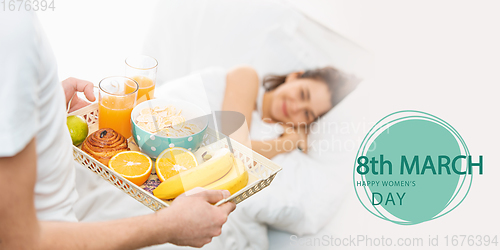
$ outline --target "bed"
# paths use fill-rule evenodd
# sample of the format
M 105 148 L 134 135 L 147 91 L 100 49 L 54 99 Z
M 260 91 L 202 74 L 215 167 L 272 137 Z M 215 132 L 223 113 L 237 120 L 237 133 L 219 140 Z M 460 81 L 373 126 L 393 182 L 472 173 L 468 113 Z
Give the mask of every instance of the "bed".
M 194 1 L 162 1 L 157 7 L 144 46 L 144 53 L 157 58 L 161 69 L 156 77 L 160 89 L 165 84 L 173 84 L 172 80 L 215 66 L 228 69 L 241 65 L 253 66 L 261 76 L 271 73 L 279 74 L 299 70 L 331 65 L 362 78 L 368 71 L 370 64 L 370 55 L 365 49 L 311 18 L 286 1 L 271 1 L 267 0 L 247 1 L 215 0 L 198 0 Z M 287 212 L 293 216 L 289 208 L 301 210 L 295 222 L 283 221 L 275 221 L 269 225 L 267 246 L 271 249 L 290 249 L 296 242 L 293 237 L 317 237 L 334 234 L 346 224 L 342 219 L 342 212 L 351 208 L 354 201 L 345 195 L 352 190 L 349 180 L 340 176 L 348 176 L 352 168 L 352 161 L 355 157 L 355 149 L 341 150 L 311 144 L 308 156 L 298 151 L 274 160 L 285 166 L 281 178 L 293 179 L 295 175 L 302 175 L 301 179 L 294 180 L 301 185 L 308 186 L 309 190 L 297 190 L 280 207 L 274 207 L 269 213 L 272 218 Z M 362 85 L 332 110 L 314 126 L 321 132 L 311 134 L 309 140 L 316 141 L 327 138 L 345 143 L 352 142 L 361 135 L 362 130 L 346 134 L 339 130 L 321 130 L 321 128 L 337 127 L 346 122 L 361 122 L 363 110 L 355 102 L 364 94 Z M 273 184 L 270 192 L 286 192 L 287 185 Z M 286 173 L 286 167 L 294 170 Z M 326 183 L 321 185 L 314 183 Z

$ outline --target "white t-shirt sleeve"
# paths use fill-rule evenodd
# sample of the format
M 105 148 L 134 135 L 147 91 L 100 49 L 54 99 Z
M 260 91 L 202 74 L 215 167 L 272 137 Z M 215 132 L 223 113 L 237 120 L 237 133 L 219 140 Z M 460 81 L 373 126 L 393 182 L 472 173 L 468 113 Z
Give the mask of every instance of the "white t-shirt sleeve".
M 38 220 L 61 221 L 78 221 L 73 211 L 73 205 L 78 197 L 75 187 L 75 171 L 73 165 L 71 139 L 66 126 L 65 97 L 60 83 L 57 76 L 57 67 L 54 56 L 37 18 L 33 12 L 1 12 L 0 18 L 0 120 L 0 157 L 14 156 L 24 149 L 31 140 L 36 137 L 37 166 L 36 181 L 34 191 L 34 202 Z
M 38 126 L 37 97 L 38 68 L 39 60 L 37 45 L 37 32 L 33 23 L 36 18 L 33 13 L 27 12 L 4 12 L 0 17 L 0 61 L 0 157 L 6 157 L 13 156 L 20 152 L 31 140 L 36 135 Z

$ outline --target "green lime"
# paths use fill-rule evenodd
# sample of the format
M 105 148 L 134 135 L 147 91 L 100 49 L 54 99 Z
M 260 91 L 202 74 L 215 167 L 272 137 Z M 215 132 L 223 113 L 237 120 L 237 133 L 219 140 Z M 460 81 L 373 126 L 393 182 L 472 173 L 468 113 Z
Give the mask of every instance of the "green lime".
M 77 146 L 81 144 L 84 141 L 88 134 L 88 126 L 84 118 L 80 116 L 71 115 L 73 116 L 67 116 L 67 125 L 72 139 L 73 145 Z

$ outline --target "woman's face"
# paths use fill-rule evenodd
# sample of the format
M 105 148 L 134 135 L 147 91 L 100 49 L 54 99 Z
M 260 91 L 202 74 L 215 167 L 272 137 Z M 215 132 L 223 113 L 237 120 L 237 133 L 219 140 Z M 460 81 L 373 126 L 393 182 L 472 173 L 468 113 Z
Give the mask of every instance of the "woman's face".
M 286 81 L 273 91 L 271 100 L 270 115 L 275 121 L 297 125 L 310 124 L 319 116 L 331 109 L 330 98 L 330 92 L 327 85 L 323 82 L 318 80 L 305 78 L 298 78 L 301 73 L 293 73 L 288 76 Z

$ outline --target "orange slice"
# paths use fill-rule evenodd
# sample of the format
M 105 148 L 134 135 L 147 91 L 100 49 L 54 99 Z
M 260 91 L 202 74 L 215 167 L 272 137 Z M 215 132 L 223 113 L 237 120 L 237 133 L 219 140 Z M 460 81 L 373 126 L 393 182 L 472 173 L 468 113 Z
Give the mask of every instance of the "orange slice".
M 108 163 L 109 167 L 121 175 L 128 180 L 135 184 L 139 186 L 143 184 L 147 180 L 151 173 L 153 164 L 151 158 L 145 154 L 137 151 L 124 151 L 119 153 L 112 157 Z
M 165 150 L 160 154 L 156 160 L 155 167 L 156 173 L 161 182 L 162 182 L 169 178 L 182 172 L 198 165 L 195 155 L 190 151 L 184 148 L 178 147 L 173 147 Z

